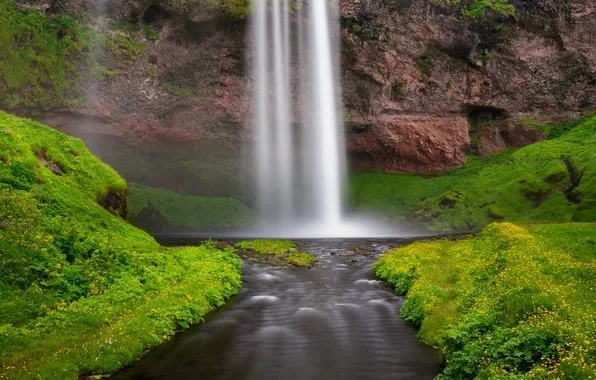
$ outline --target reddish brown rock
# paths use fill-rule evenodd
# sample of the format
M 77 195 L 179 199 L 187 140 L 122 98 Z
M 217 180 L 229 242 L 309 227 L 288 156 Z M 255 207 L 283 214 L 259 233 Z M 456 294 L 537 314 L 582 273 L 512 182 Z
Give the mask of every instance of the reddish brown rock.
M 341 54 L 342 68 L 340 75 L 345 113 L 348 118 L 349 147 L 351 156 L 360 167 L 401 172 L 436 170 L 458 166 L 465 162 L 465 150 L 469 139 L 462 105 L 503 109 L 509 118 L 504 125 L 529 116 L 535 117 L 535 122 L 560 124 L 592 111 L 596 102 L 596 11 L 591 0 L 570 0 L 564 4 L 553 0 L 515 1 L 518 17 L 502 17 L 492 11 L 481 24 L 465 19 L 459 7 L 444 9 L 427 0 L 340 0 L 342 44 Z M 198 6 L 181 13 L 172 1 L 155 2 L 147 0 L 108 0 L 106 4 L 115 17 L 135 22 L 142 19 L 159 34 L 159 40 L 147 40 L 140 28 L 135 36 L 147 49 L 134 60 L 126 61 L 108 52 L 100 63 L 118 76 L 90 80 L 85 104 L 75 112 L 109 121 L 112 131 L 145 144 L 165 141 L 177 144 L 203 140 L 230 141 L 240 146 L 252 137 L 251 124 L 252 85 L 250 77 L 250 39 L 246 23 L 224 20 L 211 10 Z M 517 126 L 511 130 L 483 130 L 472 139 L 480 154 L 498 152 L 507 146 L 520 147 L 544 138 L 541 132 Z M 97 5 L 81 0 L 49 0 L 50 12 L 64 10 L 75 13 Z M 68 131 L 78 130 L 78 123 Z
M 519 124 L 517 125 L 512 125 L 506 130 L 502 133 L 504 140 L 508 146 L 518 148 L 526 146 L 536 142 L 546 140 L 547 136 L 544 132 L 538 129 L 527 126 L 523 124 Z
M 354 164 L 359 167 L 400 173 L 437 171 L 460 166 L 466 162 L 466 151 L 469 140 L 467 121 L 462 117 L 450 117 L 408 116 L 401 115 L 397 116 L 386 116 L 376 119 L 374 124 L 368 126 L 364 123 L 352 123 L 352 133 L 348 137 L 348 148 Z
M 501 152 L 507 148 L 507 145 L 503 137 L 499 132 L 498 128 L 486 128 L 479 134 L 478 139 L 478 144 L 474 148 L 473 153 L 475 154 L 484 156 L 489 154 Z

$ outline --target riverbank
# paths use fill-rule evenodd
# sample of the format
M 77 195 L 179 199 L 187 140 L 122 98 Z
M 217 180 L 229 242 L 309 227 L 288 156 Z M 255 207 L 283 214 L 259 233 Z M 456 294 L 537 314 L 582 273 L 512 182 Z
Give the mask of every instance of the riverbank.
M 200 247 L 170 248 L 162 247 L 149 235 L 127 223 L 128 208 L 125 181 L 115 172 L 90 154 L 80 140 L 71 138 L 43 125 L 0 112 L 0 265 L 0 379 L 75 379 L 83 375 L 111 373 L 133 362 L 148 349 L 169 339 L 175 332 L 201 321 L 205 314 L 220 306 L 240 289 L 241 260 L 230 250 L 218 250 L 211 243 Z
M 445 362 L 443 378 L 501 378 L 515 376 L 570 379 L 590 378 L 596 375 L 596 293 L 596 225 L 575 223 L 557 224 L 531 224 L 520 226 L 509 223 L 494 223 L 483 230 L 477 237 L 459 241 L 442 241 L 420 242 L 390 251 L 377 262 L 373 269 L 377 277 L 392 286 L 398 294 L 406 294 L 405 302 L 400 312 L 401 317 L 420 327 L 419 336 L 422 341 L 439 349 Z

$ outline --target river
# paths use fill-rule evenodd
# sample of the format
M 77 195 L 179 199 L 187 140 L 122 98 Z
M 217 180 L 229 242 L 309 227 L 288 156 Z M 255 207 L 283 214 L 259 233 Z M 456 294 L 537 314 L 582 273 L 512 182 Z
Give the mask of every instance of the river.
M 376 240 L 321 240 L 297 241 L 299 249 L 317 256 L 319 263 L 314 269 L 276 268 L 255 262 L 244 261 L 243 289 L 226 306 L 208 316 L 205 322 L 178 334 L 171 340 L 151 351 L 138 362 L 111 377 L 115 379 L 248 379 L 252 380 L 283 379 L 301 380 L 314 379 L 431 379 L 442 371 L 436 351 L 417 341 L 417 329 L 397 317 L 403 299 L 373 277 L 371 267 L 384 251 L 405 244 L 406 239 Z

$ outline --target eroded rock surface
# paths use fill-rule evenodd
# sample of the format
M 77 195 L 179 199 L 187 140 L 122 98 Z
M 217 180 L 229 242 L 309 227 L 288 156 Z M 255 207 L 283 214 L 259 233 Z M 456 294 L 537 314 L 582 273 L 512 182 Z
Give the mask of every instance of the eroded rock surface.
M 468 127 L 465 119 L 459 116 L 445 117 L 437 117 L 405 115 L 407 116 L 385 116 L 377 118 L 368 124 L 368 128 L 358 130 L 348 138 L 348 149 L 355 154 L 354 160 L 357 165 L 373 169 L 404 173 L 409 172 L 421 172 L 441 170 L 460 166 L 466 162 L 466 151 L 469 141 Z
M 524 125 L 523 120 L 531 116 L 535 122 L 562 123 L 594 110 L 596 102 L 596 8 L 591 0 L 570 0 L 564 4 L 553 0 L 513 1 L 517 16 L 504 16 L 491 11 L 479 22 L 464 17 L 460 8 L 447 9 L 435 6 L 427 0 L 341 0 L 341 76 L 348 144 L 353 164 L 362 168 L 397 172 L 434 171 L 465 164 L 465 150 L 485 155 L 509 147 L 518 147 L 545 138 L 544 134 Z M 132 60 L 107 52 L 100 63 L 118 75 L 91 80 L 86 104 L 76 112 L 107 120 L 125 138 L 140 143 L 162 141 L 177 143 L 201 140 L 224 140 L 238 147 L 253 136 L 251 122 L 252 84 L 250 78 L 250 47 L 246 21 L 234 21 L 223 10 L 205 6 L 187 6 L 191 1 L 154 3 L 146 0 L 109 0 L 107 9 L 118 19 L 146 25 L 158 32 L 159 39 L 147 39 L 141 30 L 135 36 L 146 48 Z M 486 119 L 482 125 L 468 126 L 466 120 L 472 107 L 501 109 L 505 118 L 499 118 L 496 126 Z M 98 12 L 89 3 L 78 0 L 48 0 L 47 12 Z

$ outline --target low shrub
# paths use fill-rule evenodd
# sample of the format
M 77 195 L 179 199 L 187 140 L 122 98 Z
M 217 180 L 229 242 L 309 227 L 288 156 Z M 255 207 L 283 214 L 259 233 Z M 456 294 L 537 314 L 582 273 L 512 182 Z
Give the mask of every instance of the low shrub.
M 407 295 L 399 316 L 420 326 L 419 336 L 425 342 L 438 348 L 445 361 L 445 370 L 439 378 L 540 378 L 587 379 L 596 376 L 596 294 L 593 290 L 596 286 L 596 226 L 588 224 L 529 225 L 524 228 L 510 223 L 494 223 L 483 230 L 478 237 L 460 241 L 421 242 L 391 251 L 380 259 L 373 268 L 375 275 L 395 288 L 397 293 Z

